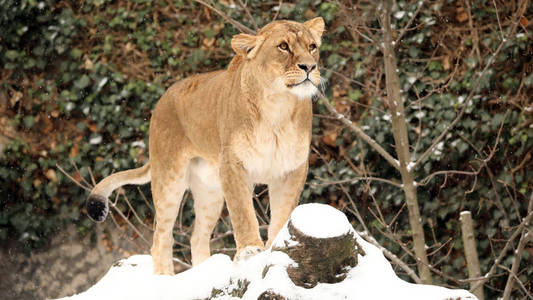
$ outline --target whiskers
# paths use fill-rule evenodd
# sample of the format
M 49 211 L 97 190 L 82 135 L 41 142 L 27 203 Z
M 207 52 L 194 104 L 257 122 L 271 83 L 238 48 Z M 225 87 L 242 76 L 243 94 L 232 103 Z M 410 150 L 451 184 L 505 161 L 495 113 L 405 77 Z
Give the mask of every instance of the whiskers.
M 312 98 L 313 101 L 317 101 L 320 97 L 320 94 L 324 95 L 327 87 L 327 80 L 326 78 L 321 76 L 320 79 L 318 87 L 318 93 L 314 94 Z

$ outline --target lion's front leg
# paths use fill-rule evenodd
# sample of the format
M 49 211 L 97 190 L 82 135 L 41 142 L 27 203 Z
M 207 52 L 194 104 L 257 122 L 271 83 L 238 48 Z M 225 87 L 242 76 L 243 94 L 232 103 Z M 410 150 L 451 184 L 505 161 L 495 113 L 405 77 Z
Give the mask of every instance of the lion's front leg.
M 308 162 L 306 161 L 297 169 L 281 177 L 276 179 L 269 183 L 269 193 L 271 212 L 271 218 L 268 230 L 268 240 L 266 246 L 268 249 L 279 232 L 288 219 L 294 208 L 297 206 L 300 195 L 306 180 L 308 168 Z
M 234 156 L 226 155 L 223 160 L 220 170 L 220 176 L 225 199 L 229 213 L 234 232 L 234 236 L 237 248 L 236 259 L 243 258 L 254 254 L 264 249 L 264 244 L 259 233 L 259 226 L 253 205 L 252 197 L 253 189 L 253 185 L 248 179 L 244 168 L 238 159 Z

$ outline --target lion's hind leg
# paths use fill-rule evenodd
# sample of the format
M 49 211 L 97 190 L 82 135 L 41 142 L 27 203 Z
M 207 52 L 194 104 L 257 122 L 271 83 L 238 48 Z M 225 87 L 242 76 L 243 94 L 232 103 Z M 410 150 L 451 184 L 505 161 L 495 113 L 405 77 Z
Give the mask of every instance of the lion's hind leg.
M 196 157 L 191 162 L 189 169 L 189 186 L 193 194 L 195 215 L 194 228 L 191 239 L 192 262 L 194 266 L 209 258 L 210 254 L 210 238 L 223 208 L 224 200 L 223 192 L 221 187 L 217 169 L 202 158 Z
M 187 187 L 186 171 L 187 167 L 185 166 L 173 175 L 171 171 L 161 172 L 162 170 L 154 170 L 153 174 L 157 174 L 159 176 L 152 176 L 152 192 L 156 213 L 156 225 L 151 252 L 154 266 L 154 274 L 159 274 L 174 275 L 172 259 L 174 238 L 173 240 L 173 230 L 183 196 L 184 192 Z
M 195 215 L 194 228 L 191 239 L 192 262 L 193 266 L 197 265 L 210 257 L 210 241 L 213 230 L 217 222 L 222 210 L 224 202 L 223 194 L 221 190 L 208 190 L 205 186 L 197 185 L 191 185 L 191 190 L 193 194 Z

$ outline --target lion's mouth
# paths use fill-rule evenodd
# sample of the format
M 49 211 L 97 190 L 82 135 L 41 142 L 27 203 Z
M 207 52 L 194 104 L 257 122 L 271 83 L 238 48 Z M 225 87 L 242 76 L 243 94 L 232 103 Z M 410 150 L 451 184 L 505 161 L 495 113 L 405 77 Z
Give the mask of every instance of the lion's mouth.
M 289 84 L 286 86 L 290 88 L 295 87 L 301 85 L 308 82 L 311 83 L 314 87 L 315 85 L 307 76 L 307 78 L 297 83 L 293 84 Z

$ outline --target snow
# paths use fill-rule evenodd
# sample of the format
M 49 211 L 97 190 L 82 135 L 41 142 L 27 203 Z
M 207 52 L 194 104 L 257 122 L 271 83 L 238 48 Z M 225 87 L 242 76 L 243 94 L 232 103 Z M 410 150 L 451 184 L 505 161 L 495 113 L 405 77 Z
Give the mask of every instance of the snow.
M 296 208 L 291 215 L 290 219 L 293 225 L 297 228 L 304 234 L 308 236 L 312 236 L 318 238 L 329 238 L 344 235 L 353 229 L 346 216 L 340 211 L 328 205 L 313 203 L 300 205 Z
M 94 137 L 92 137 L 89 141 L 89 142 L 91 145 L 95 145 L 101 143 L 102 139 L 102 136 L 98 135 Z
M 290 279 L 286 270 L 288 266 L 298 267 L 286 253 L 268 249 L 246 260 L 234 262 L 225 254 L 215 254 L 203 263 L 184 272 L 173 276 L 152 274 L 152 261 L 150 255 L 136 255 L 115 264 L 101 280 L 85 292 L 65 299 L 75 300 L 92 299 L 206 299 L 257 299 L 264 291 L 271 290 L 289 299 L 407 299 L 411 300 L 452 299 L 478 299 L 465 290 L 453 290 L 437 286 L 412 284 L 404 281 L 397 277 L 390 264 L 379 249 L 362 239 L 351 226 L 343 213 L 330 206 L 319 204 L 306 204 L 296 208 L 290 218 L 294 225 L 302 231 L 316 237 L 330 237 L 348 233 L 353 234 L 365 253 L 364 257 L 359 254 L 357 266 L 351 269 L 343 281 L 335 284 L 321 283 L 310 289 L 297 286 Z M 273 244 L 275 249 L 276 244 L 285 245 L 290 242 L 291 237 L 285 225 Z M 247 285 L 242 298 L 232 297 L 232 293 Z

